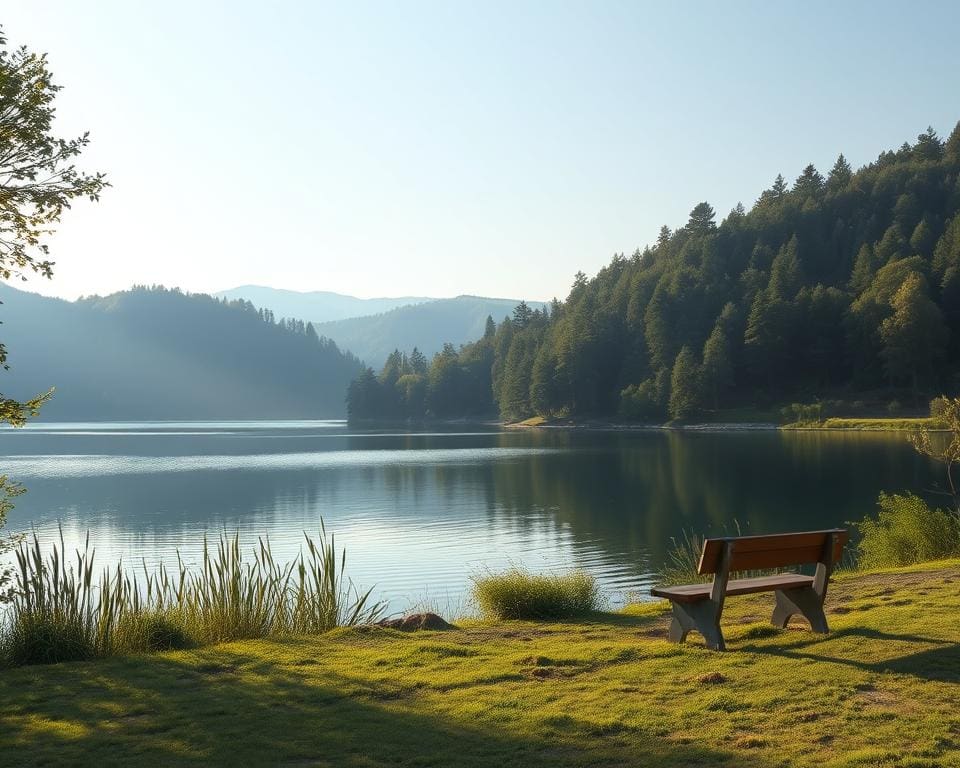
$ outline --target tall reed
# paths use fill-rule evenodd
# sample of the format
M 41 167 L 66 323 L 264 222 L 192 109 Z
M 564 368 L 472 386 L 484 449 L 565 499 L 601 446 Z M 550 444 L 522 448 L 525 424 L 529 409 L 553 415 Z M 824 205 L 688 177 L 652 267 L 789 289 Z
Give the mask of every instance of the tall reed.
M 0 663 L 13 665 L 86 659 L 114 654 L 140 652 L 245 639 L 325 632 L 335 627 L 376 622 L 385 606 L 371 600 L 371 591 L 359 592 L 346 575 L 346 551 L 338 557 L 333 536 L 328 535 L 322 523 L 318 541 L 305 534 L 305 551 L 285 566 L 275 560 L 268 540 L 260 537 L 250 559 L 244 559 L 238 535 L 221 534 L 213 548 L 204 537 L 202 562 L 198 570 L 190 570 L 177 552 L 177 570 L 173 574 L 162 564 L 152 571 L 142 563 L 143 583 L 122 568 L 122 563 L 94 578 L 95 551 L 86 537 L 83 549 L 76 552 L 76 563 L 67 564 L 63 534 L 45 557 L 38 536 L 17 548 L 13 599 L 0 626 Z

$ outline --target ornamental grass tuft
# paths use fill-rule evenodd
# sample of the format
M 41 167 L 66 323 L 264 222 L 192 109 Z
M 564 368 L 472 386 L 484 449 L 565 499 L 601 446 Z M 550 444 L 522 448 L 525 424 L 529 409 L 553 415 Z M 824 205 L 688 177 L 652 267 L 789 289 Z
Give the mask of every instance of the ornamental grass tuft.
M 593 577 L 581 570 L 560 575 L 542 574 L 532 574 L 520 568 L 514 568 L 504 572 L 474 578 L 472 595 L 483 615 L 498 619 L 557 619 L 577 617 L 600 609 L 600 591 Z

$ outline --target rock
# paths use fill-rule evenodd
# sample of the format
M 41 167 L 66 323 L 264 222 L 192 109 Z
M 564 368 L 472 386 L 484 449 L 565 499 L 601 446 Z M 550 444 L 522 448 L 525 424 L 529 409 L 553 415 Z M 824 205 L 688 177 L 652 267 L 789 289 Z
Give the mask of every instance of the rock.
M 423 630 L 439 631 L 455 629 L 455 627 L 447 622 L 441 617 L 434 613 L 427 612 L 407 615 L 401 618 L 380 620 L 377 625 L 387 628 L 408 632 Z

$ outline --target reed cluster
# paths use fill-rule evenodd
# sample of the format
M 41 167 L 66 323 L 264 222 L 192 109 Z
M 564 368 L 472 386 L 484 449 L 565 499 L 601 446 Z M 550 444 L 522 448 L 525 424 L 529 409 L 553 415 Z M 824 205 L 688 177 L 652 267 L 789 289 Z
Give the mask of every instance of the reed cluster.
M 69 563 L 62 534 L 46 556 L 36 535 L 17 549 L 12 599 L 0 624 L 0 664 L 13 665 L 56 662 L 170 649 L 246 639 L 322 633 L 338 627 L 375 622 L 383 613 L 384 604 L 371 600 L 371 591 L 360 592 L 345 575 L 346 552 L 337 553 L 333 535 L 328 535 L 322 525 L 317 539 L 305 534 L 305 546 L 298 558 L 283 566 L 275 560 L 267 539 L 260 538 L 249 559 L 243 556 L 238 535 L 221 534 L 212 548 L 204 538 L 202 563 L 196 571 L 185 566 L 178 552 L 175 572 L 162 565 L 151 571 L 144 561 L 141 574 L 127 572 L 120 563 L 95 575 L 95 553 L 88 538 Z

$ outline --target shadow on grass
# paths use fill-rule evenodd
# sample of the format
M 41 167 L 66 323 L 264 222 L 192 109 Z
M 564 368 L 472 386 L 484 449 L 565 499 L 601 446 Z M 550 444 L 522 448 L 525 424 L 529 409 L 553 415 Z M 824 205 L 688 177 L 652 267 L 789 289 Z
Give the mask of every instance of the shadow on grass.
M 740 650 L 766 655 L 804 659 L 847 665 L 870 672 L 891 672 L 911 675 L 923 679 L 950 682 L 960 682 L 960 644 L 950 641 L 908 634 L 899 634 L 867 628 L 844 628 L 825 636 L 806 637 L 802 640 L 786 644 L 742 645 Z M 926 646 L 922 649 L 900 655 L 890 655 L 878 660 L 869 660 L 860 655 L 852 655 L 848 653 L 830 653 L 831 646 L 849 638 L 890 643 L 889 650 L 895 654 L 897 648 L 904 644 Z M 886 650 L 881 646 L 880 651 Z
M 170 765 L 387 766 L 522 766 L 526 768 L 584 765 L 675 765 L 763 767 L 750 755 L 667 741 L 638 728 L 598 725 L 574 710 L 557 723 L 519 712 L 515 698 L 505 691 L 502 706 L 476 705 L 467 697 L 452 700 L 441 692 L 395 680 L 387 682 L 341 674 L 318 663 L 304 646 L 304 658 L 280 664 L 269 659 L 269 645 L 265 654 L 243 654 L 222 648 L 184 658 L 168 655 L 64 665 L 39 672 L 39 668 L 7 671 L 0 685 L 0 762 L 15 756 L 14 764 Z

